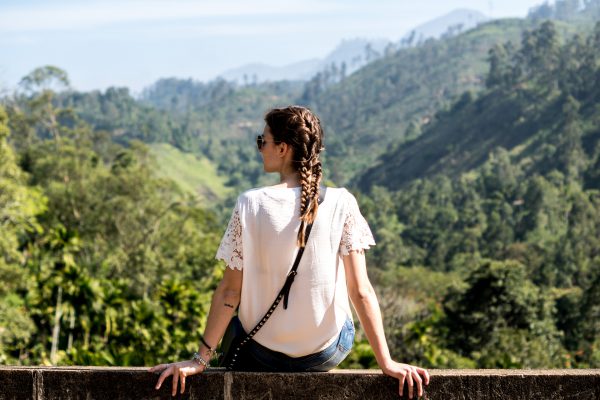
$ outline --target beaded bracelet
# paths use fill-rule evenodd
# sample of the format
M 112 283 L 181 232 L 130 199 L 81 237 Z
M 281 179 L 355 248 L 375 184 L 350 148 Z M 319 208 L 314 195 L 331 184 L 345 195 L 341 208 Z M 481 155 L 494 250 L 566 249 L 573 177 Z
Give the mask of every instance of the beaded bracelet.
M 207 370 L 209 367 L 209 365 L 207 361 L 203 359 L 201 355 L 197 352 L 195 353 L 194 354 L 192 360 L 200 365 L 203 365 Z

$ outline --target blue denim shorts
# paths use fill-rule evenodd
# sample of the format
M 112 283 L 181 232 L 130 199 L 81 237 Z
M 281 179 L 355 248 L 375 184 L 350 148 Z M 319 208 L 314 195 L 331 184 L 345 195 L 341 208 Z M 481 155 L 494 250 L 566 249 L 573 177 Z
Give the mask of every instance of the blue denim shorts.
M 351 319 L 347 318 L 338 338 L 330 345 L 326 348 L 316 353 L 300 357 L 291 357 L 285 354 L 271 350 L 252 340 L 246 344 L 244 359 L 242 370 L 249 371 L 284 372 L 328 371 L 334 368 L 342 362 L 350 352 L 354 341 L 355 331 L 353 323 Z

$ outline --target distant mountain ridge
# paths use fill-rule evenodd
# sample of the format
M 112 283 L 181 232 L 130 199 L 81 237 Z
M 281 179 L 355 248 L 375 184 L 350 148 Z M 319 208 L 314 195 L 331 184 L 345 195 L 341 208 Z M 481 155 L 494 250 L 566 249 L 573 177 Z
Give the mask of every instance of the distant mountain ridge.
M 479 11 L 470 9 L 456 9 L 449 13 L 420 25 L 411 30 L 402 40 L 406 43 L 413 36 L 412 45 L 416 42 L 425 40 L 429 38 L 439 38 L 446 34 L 452 35 L 472 29 L 478 25 L 491 19 L 487 16 Z
M 253 63 L 225 71 L 219 76 L 223 79 L 241 84 L 254 84 L 267 81 L 290 80 L 305 81 L 334 64 L 339 68 L 344 68 L 345 74 L 350 74 L 384 55 L 386 51 L 400 47 L 414 45 L 429 38 L 439 38 L 444 35 L 454 35 L 472 28 L 490 19 L 478 10 L 458 9 L 413 28 L 398 44 L 388 39 L 371 39 L 363 38 L 345 39 L 323 59 L 316 58 L 297 62 L 282 66 L 275 66 L 259 63 Z
M 311 77 L 321 64 L 321 60 L 315 58 L 281 66 L 273 66 L 261 63 L 252 63 L 244 65 L 240 67 L 228 70 L 221 74 L 220 77 L 228 81 L 234 82 L 238 84 L 254 84 L 261 83 L 265 81 L 294 80 L 306 80 Z
M 357 38 L 343 40 L 338 46 L 323 59 L 310 59 L 278 67 L 259 63 L 253 63 L 229 70 L 220 75 L 223 79 L 241 84 L 255 84 L 267 81 L 290 80 L 306 81 L 322 70 L 334 63 L 339 67 L 345 62 L 348 75 L 382 54 L 386 46 L 392 43 L 390 40 Z

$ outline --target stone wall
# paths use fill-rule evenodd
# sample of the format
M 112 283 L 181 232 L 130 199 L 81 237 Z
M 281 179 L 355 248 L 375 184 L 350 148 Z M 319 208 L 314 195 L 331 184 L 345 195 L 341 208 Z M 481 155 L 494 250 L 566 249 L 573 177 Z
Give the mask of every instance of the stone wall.
M 214 368 L 202 375 L 187 378 L 185 395 L 177 395 L 178 398 L 239 400 L 254 399 L 399 399 L 397 381 L 376 370 L 341 370 L 325 373 L 234 373 Z M 0 367 L 0 399 L 165 399 L 170 398 L 170 377 L 159 391 L 153 389 L 158 376 L 148 373 L 145 368 L 53 367 L 7 367 Z M 557 399 L 600 400 L 600 370 L 431 370 L 431 381 L 423 398 L 435 400 L 474 399 Z

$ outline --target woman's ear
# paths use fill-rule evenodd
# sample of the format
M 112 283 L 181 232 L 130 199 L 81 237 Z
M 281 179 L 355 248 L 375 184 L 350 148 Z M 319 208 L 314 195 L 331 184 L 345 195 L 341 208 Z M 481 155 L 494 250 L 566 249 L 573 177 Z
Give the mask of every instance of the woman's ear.
M 278 153 L 279 157 L 284 158 L 288 152 L 289 151 L 291 151 L 291 147 L 288 143 L 282 142 L 281 142 L 279 146 L 279 150 Z

